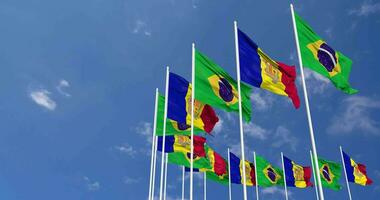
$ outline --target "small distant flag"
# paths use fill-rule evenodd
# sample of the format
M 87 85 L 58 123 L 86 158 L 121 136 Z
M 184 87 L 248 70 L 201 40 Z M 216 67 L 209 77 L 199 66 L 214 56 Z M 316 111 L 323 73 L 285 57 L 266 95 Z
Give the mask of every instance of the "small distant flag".
M 238 99 L 238 93 L 237 82 L 226 72 L 220 67 L 207 57 L 200 52 L 196 50 L 195 53 L 195 98 L 204 103 L 223 109 L 227 111 L 239 112 Z M 250 97 L 251 89 L 247 84 L 242 83 L 241 85 L 242 111 L 245 121 L 250 121 L 251 115 L 251 108 Z
M 172 153 L 169 153 L 168 156 L 168 163 L 184 166 L 189 168 L 190 167 L 191 157 L 191 153 L 189 152 L 176 152 Z M 193 156 L 193 168 L 207 169 L 211 169 L 211 166 L 207 156 L 202 157 L 195 154 Z
M 261 186 L 265 187 L 269 187 L 277 185 L 284 185 L 283 172 L 280 168 L 272 166 L 271 164 L 262 157 L 256 155 L 257 178 L 258 185 Z
M 220 155 L 211 148 L 208 146 L 206 146 L 207 154 L 211 167 L 210 169 L 206 169 L 206 174 L 207 178 L 219 183 L 224 184 L 228 184 L 228 178 L 229 180 L 228 173 L 228 165 L 226 160 Z
M 190 136 L 178 135 L 174 135 L 170 136 L 165 136 L 165 152 L 168 153 L 178 152 L 189 153 L 191 152 L 191 138 Z M 206 157 L 206 153 L 205 146 L 206 139 L 204 137 L 198 136 L 194 136 L 194 154 L 197 156 L 202 157 Z M 162 150 L 163 136 L 158 136 L 157 150 L 162 152 Z
M 331 161 L 329 161 L 324 159 L 318 158 L 318 163 L 320 176 L 321 178 L 322 186 L 325 187 L 335 190 L 339 190 L 343 187 L 339 184 L 339 182 L 341 175 L 341 165 L 338 163 Z
M 185 125 L 191 124 L 191 95 L 192 91 L 191 84 L 187 80 L 180 76 L 174 73 L 170 73 L 169 76 L 168 113 L 168 118 Z M 208 133 L 212 131 L 215 125 L 219 120 L 213 108 L 209 105 L 202 103 L 195 99 L 194 106 L 194 126 L 201 129 Z
M 283 156 L 284 162 L 284 170 L 286 178 L 286 185 L 290 187 L 305 188 L 313 185 L 310 181 L 311 177 L 311 167 L 304 167 L 295 163 L 295 162 L 285 156 Z
M 358 92 L 358 90 L 352 88 L 348 81 L 351 69 L 352 61 L 347 57 L 341 53 L 335 50 L 330 46 L 321 38 L 316 34 L 313 30 L 299 15 L 295 13 L 295 15 L 297 30 L 299 43 L 299 47 L 301 52 L 303 65 L 329 79 L 330 79 L 335 86 L 337 88 L 348 94 L 354 94 Z
M 300 100 L 298 95 L 297 88 L 295 83 L 296 77 L 296 71 L 294 66 L 289 66 L 280 62 L 277 62 L 273 60 L 262 51 L 245 33 L 238 29 L 238 38 L 239 54 L 240 68 L 241 80 L 255 87 L 262 88 L 272 92 L 279 95 L 288 96 L 292 101 L 295 108 L 300 108 Z
M 347 178 L 349 182 L 351 182 L 364 186 L 372 184 L 372 180 L 367 176 L 366 167 L 365 165 L 358 163 L 358 164 L 348 155 L 344 152 L 342 150 L 343 155 Z
M 243 175 L 243 164 L 244 166 L 246 171 L 246 185 L 249 186 L 254 186 L 256 185 L 255 176 L 255 171 L 254 164 L 247 161 L 244 162 L 244 165 L 243 163 L 241 159 L 234 154 L 230 152 L 230 165 L 231 183 L 240 184 L 244 184 L 244 181 L 242 177 Z

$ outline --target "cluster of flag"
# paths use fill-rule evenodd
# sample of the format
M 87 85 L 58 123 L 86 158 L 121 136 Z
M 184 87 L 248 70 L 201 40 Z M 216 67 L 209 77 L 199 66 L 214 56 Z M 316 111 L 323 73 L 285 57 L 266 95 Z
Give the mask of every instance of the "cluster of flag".
M 275 167 L 263 157 L 255 155 L 253 163 L 243 159 L 230 152 L 227 160 L 211 148 L 206 142 L 206 136 L 212 132 L 219 120 L 214 108 L 222 109 L 228 112 L 241 112 L 241 116 L 246 122 L 250 122 L 252 112 L 250 98 L 252 87 L 261 88 L 278 95 L 287 96 L 297 110 L 300 106 L 300 100 L 295 82 L 297 75 L 295 68 L 271 58 L 246 34 L 236 27 L 237 46 L 240 82 L 231 77 L 227 72 L 214 61 L 197 49 L 193 49 L 193 79 L 191 83 L 179 75 L 172 72 L 168 73 L 166 97 L 159 95 L 156 104 L 156 122 L 155 133 L 158 138 L 156 149 L 168 154 L 167 162 L 173 164 L 180 165 L 206 174 L 208 179 L 224 184 L 232 183 L 253 186 L 269 187 L 279 185 L 284 185 L 290 187 L 305 188 L 313 186 L 311 179 L 313 174 L 319 173 L 322 186 L 336 190 L 341 188 L 339 181 L 341 176 L 342 166 L 338 163 L 319 158 L 317 167 L 302 166 L 285 156 L 282 156 L 282 168 Z M 330 79 L 335 87 L 348 94 L 359 92 L 350 86 L 348 81 L 352 63 L 350 59 L 331 47 L 315 33 L 311 28 L 299 15 L 295 14 L 296 33 L 303 65 L 308 68 Z M 357 163 L 342 151 L 342 160 L 348 181 L 363 185 L 368 185 L 372 183 L 366 173 L 366 166 Z

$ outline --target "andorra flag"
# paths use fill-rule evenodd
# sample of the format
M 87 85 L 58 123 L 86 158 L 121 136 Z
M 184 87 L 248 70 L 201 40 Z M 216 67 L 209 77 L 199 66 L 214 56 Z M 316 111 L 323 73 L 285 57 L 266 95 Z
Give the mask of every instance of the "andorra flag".
M 295 163 L 295 162 L 291 160 L 285 156 L 283 156 L 284 164 L 284 170 L 286 178 L 286 185 L 290 187 L 305 188 L 313 185 L 310 181 L 311 177 L 311 167 L 304 167 Z
M 206 145 L 207 157 L 210 163 L 211 168 L 210 169 L 206 169 L 207 174 L 207 178 L 222 184 L 228 184 L 228 168 L 227 161 L 220 155 L 211 148 L 210 147 Z
M 351 69 L 352 61 L 347 57 L 340 52 L 334 49 L 326 43 L 323 39 L 319 37 L 307 23 L 297 14 L 295 14 L 295 17 L 299 43 L 299 47 L 301 52 L 303 65 L 308 68 L 331 80 L 335 87 L 339 89 L 348 94 L 353 94 L 359 92 L 351 87 L 348 81 Z
M 348 155 L 344 152 L 342 151 L 343 153 L 344 163 L 346 171 L 346 175 L 349 182 L 352 182 L 364 186 L 372 184 L 372 180 L 367 176 L 366 167 L 365 165 L 358 163 L 358 164 Z
M 238 92 L 237 82 L 226 72 L 220 67 L 216 64 L 210 59 L 198 51 L 196 49 L 195 54 L 195 98 L 200 101 L 209 105 L 223 109 L 227 111 L 239 112 L 238 97 L 239 97 Z M 242 82 L 241 87 L 241 93 L 242 113 L 246 122 L 250 121 L 251 113 L 251 107 L 250 98 L 251 88 Z
M 288 96 L 292 101 L 295 108 L 299 108 L 300 104 L 300 101 L 295 83 L 296 77 L 296 71 L 294 66 L 290 66 L 273 60 L 262 51 L 245 33 L 238 29 L 238 38 L 239 54 L 240 68 L 241 80 L 255 87 L 262 88 L 272 92 L 279 95 Z
M 180 135 L 174 135 L 170 136 L 165 136 L 165 152 L 168 153 L 178 152 L 189 153 L 191 152 L 191 138 L 190 136 Z M 199 157 L 205 157 L 206 155 L 205 144 L 206 140 L 204 137 L 198 136 L 194 136 L 194 154 Z M 161 135 L 159 138 L 158 136 L 157 150 L 162 152 L 163 137 Z
M 259 186 L 268 187 L 279 185 L 284 185 L 283 171 L 280 168 L 272 166 L 271 164 L 262 157 L 260 156 L 256 156 L 257 177 L 257 183 Z
M 246 185 L 249 186 L 254 186 L 256 185 L 255 176 L 255 171 L 254 164 L 247 161 L 246 161 L 243 163 L 241 159 L 234 154 L 230 152 L 230 167 L 231 183 L 240 184 L 244 184 L 243 175 L 243 166 L 244 164 L 246 175 Z

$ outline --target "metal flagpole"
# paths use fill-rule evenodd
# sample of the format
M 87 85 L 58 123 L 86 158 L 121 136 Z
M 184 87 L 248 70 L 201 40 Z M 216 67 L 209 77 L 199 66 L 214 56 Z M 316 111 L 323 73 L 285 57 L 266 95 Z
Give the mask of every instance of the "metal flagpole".
M 167 117 L 168 97 L 169 79 L 169 66 L 167 66 L 166 72 L 166 76 L 165 95 L 165 104 L 164 111 L 163 130 L 163 134 L 161 158 L 161 166 L 160 187 L 160 191 L 159 200 L 162 200 L 163 198 L 163 194 L 162 196 L 163 190 L 164 169 L 165 153 L 165 145 L 166 137 L 165 139 L 166 133 L 166 123 Z
M 317 200 L 319 200 L 317 181 L 315 175 L 315 173 L 318 173 L 318 170 L 317 172 L 315 171 L 316 167 L 315 167 L 313 159 L 312 153 L 310 150 L 310 157 L 312 164 L 312 169 L 314 180 L 314 185 L 316 186 L 314 186 L 316 194 Z
M 304 94 L 306 109 L 310 134 L 313 156 L 316 164 L 318 162 L 317 158 L 318 160 L 316 145 L 314 137 L 314 133 L 313 128 L 311 115 L 309 106 L 309 102 L 308 97 L 306 85 L 304 75 L 302 60 L 299 44 L 297 29 L 295 19 L 294 9 L 292 4 L 290 4 L 291 9 L 293 26 L 297 49 L 299 64 L 299 68 L 300 68 Z M 320 197 L 321 200 L 325 200 L 324 199 L 323 191 L 320 177 L 321 178 L 319 173 L 317 173 L 318 186 Z
M 256 154 L 257 153 L 253 152 L 254 156 L 254 160 L 255 174 L 256 189 L 256 199 L 259 200 L 259 191 L 258 193 L 259 185 L 257 175 L 257 169 L 256 158 Z
M 231 175 L 230 160 L 230 151 L 228 147 L 228 171 L 229 175 L 228 173 L 229 181 L 229 200 L 232 200 L 231 185 Z
M 204 173 L 204 200 L 207 200 L 207 185 L 206 187 L 207 180 L 207 176 L 205 171 Z
M 156 127 L 157 114 L 158 100 L 158 88 L 156 88 L 155 97 L 155 103 L 154 114 L 154 118 L 152 138 L 152 142 L 151 159 L 150 175 L 149 186 L 149 195 L 148 199 L 151 199 L 152 193 L 152 188 L 153 172 L 154 154 L 155 143 Z
M 340 152 L 342 161 L 343 167 L 345 174 L 345 178 L 348 192 L 349 198 L 349 200 L 353 200 L 352 199 L 351 193 L 348 180 L 347 173 L 345 165 L 345 163 L 343 155 L 342 147 L 340 145 Z
M 163 199 L 166 200 L 166 195 L 167 197 L 166 193 L 167 189 L 166 191 L 167 187 L 167 169 L 168 165 L 167 167 L 168 161 L 168 153 L 166 153 L 165 160 L 165 171 L 164 186 L 164 192 Z
M 244 142 L 243 129 L 242 109 L 241 93 L 240 80 L 240 66 L 239 53 L 238 38 L 237 27 L 237 23 L 238 22 L 234 21 L 235 42 L 236 62 L 237 75 L 238 93 L 239 116 L 240 133 L 241 151 L 243 163 L 245 162 Z M 246 179 L 246 170 L 244 165 L 242 172 L 243 170 L 243 190 L 244 200 L 247 200 L 247 196 Z
M 184 191 L 185 177 L 185 166 L 183 166 L 182 169 L 182 200 L 184 200 Z
M 195 89 L 195 49 L 195 45 L 196 44 L 192 43 L 192 86 L 191 107 L 191 150 L 190 169 L 190 200 L 193 200 L 193 164 L 194 150 L 193 146 L 194 136 L 194 107 Z
M 155 144 L 154 147 L 155 151 L 154 149 L 154 158 L 153 171 L 152 186 L 151 200 L 155 199 L 154 198 L 155 190 L 155 182 L 156 172 L 156 168 L 157 152 L 157 144 L 158 138 L 159 137 L 155 136 L 154 143 Z
M 286 198 L 284 199 L 288 200 L 288 194 L 287 189 L 286 176 L 284 162 L 283 152 L 281 152 L 282 165 L 283 169 L 284 178 L 284 182 L 285 196 Z

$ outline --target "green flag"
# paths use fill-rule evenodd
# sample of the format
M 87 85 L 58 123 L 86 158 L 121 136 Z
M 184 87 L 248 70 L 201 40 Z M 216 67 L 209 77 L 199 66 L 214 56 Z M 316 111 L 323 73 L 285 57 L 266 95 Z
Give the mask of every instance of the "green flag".
M 207 170 L 206 175 L 207 179 L 211 180 L 224 185 L 228 185 L 229 184 L 228 173 L 226 175 L 222 176 L 218 176 L 218 175 L 214 173 L 216 172 L 208 171 Z
M 341 188 L 341 184 L 340 186 L 339 182 L 341 175 L 341 167 L 342 169 L 341 164 L 330 161 L 319 158 L 318 159 L 318 163 L 320 176 L 321 178 L 322 186 L 325 187 L 335 190 L 340 190 Z
M 173 153 L 169 153 L 168 156 L 168 163 L 184 166 L 190 168 L 191 154 L 187 152 L 177 152 Z M 210 162 L 207 158 L 207 156 L 205 157 L 195 157 L 193 160 L 193 168 L 207 169 L 211 169 L 212 168 Z
M 166 135 L 191 135 L 191 131 L 190 126 L 185 125 L 181 125 L 177 122 L 168 118 L 167 117 L 166 128 Z M 159 95 L 157 109 L 156 131 L 156 136 L 163 136 L 163 127 L 164 115 L 165 101 L 165 97 L 161 95 Z M 202 130 L 196 127 L 194 127 L 194 133 L 198 135 L 198 134 L 202 133 Z
M 195 52 L 195 98 L 204 103 L 229 111 L 239 112 L 238 99 L 238 91 L 237 82 L 227 73 L 220 67 L 211 60 L 197 50 Z M 251 88 L 247 85 L 241 82 L 241 87 L 242 109 L 243 116 L 246 121 L 250 121 L 251 113 L 251 109 L 250 96 Z
M 353 94 L 358 92 L 357 90 L 352 88 L 348 82 L 349 76 L 351 69 L 352 61 L 347 57 L 338 51 L 336 51 L 331 47 L 322 39 L 318 36 L 306 22 L 301 19 L 299 15 L 295 13 L 296 24 L 300 49 L 302 57 L 302 62 L 304 66 L 314 71 L 331 80 L 335 87 L 339 89 L 348 94 Z
M 258 156 L 256 156 L 256 164 L 257 170 L 256 168 L 257 174 L 257 181 L 259 186 L 268 187 L 278 185 L 284 185 L 283 172 L 280 168 L 274 167 L 267 161 L 262 157 Z

